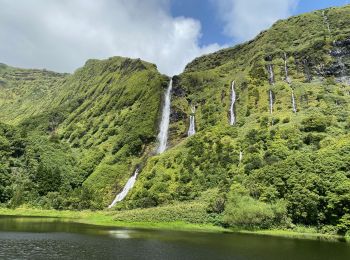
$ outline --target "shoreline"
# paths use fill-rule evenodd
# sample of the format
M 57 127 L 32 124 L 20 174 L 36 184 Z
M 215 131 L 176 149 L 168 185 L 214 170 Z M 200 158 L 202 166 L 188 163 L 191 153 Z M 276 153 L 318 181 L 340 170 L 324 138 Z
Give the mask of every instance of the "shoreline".
M 266 236 L 271 236 L 296 239 L 320 240 L 338 242 L 350 242 L 346 237 L 337 235 L 307 232 L 301 232 L 285 229 L 253 230 L 246 230 L 231 228 L 226 228 L 209 224 L 188 223 L 179 221 L 167 222 L 136 222 L 118 221 L 114 220 L 114 216 L 115 212 L 111 211 L 90 211 L 86 210 L 82 211 L 77 211 L 61 210 L 63 211 L 53 210 L 22 208 L 14 209 L 0 208 L 0 216 L 37 217 L 57 218 L 63 221 L 99 226 L 121 228 L 126 228 L 175 231 L 222 233 L 229 233 L 246 234 Z

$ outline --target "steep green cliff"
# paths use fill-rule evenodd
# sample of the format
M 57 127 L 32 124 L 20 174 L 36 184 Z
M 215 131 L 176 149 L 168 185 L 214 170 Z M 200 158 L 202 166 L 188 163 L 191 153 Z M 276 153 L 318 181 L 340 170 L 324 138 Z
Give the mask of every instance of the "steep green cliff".
M 136 168 L 141 168 L 136 184 L 124 200 L 117 204 L 117 209 L 143 208 L 182 203 L 195 200 L 197 205 L 205 208 L 210 222 L 226 226 L 263 227 L 298 224 L 319 226 L 326 232 L 346 232 L 350 226 L 350 113 L 350 5 L 340 8 L 332 8 L 294 17 L 278 22 L 249 42 L 198 58 L 188 64 L 184 72 L 173 79 L 168 150 L 159 156 L 155 154 L 163 95 L 170 79 L 158 73 L 154 65 L 142 61 L 115 57 L 104 61 L 90 60 L 72 75 L 35 70 L 23 70 L 0 65 L 0 119 L 2 123 L 0 134 L 0 202 L 17 207 L 24 203 L 56 208 L 105 208 L 122 188 Z M 194 116 L 196 134 L 188 138 L 189 116 Z M 232 90 L 235 94 L 235 101 L 232 107 Z M 232 111 L 236 121 L 231 126 Z
M 168 78 L 159 74 L 154 65 L 142 61 L 115 57 L 104 61 L 90 60 L 72 75 L 62 75 L 45 71 L 16 69 L 4 66 L 1 92 L 3 97 L 1 115 L 4 123 L 11 124 L 22 134 L 24 150 L 20 156 L 14 156 L 10 151 L 9 156 L 22 165 L 21 170 L 29 175 L 17 176 L 13 173 L 18 168 L 8 164 L 8 157 L 3 158 L 7 165 L 6 171 L 16 179 L 26 179 L 34 187 L 28 192 L 34 195 L 56 197 L 48 191 L 66 194 L 74 193 L 76 188 L 88 190 L 91 195 L 90 200 L 97 201 L 97 207 L 103 207 L 111 201 L 115 192 L 119 190 L 134 170 L 137 164 L 141 164 L 155 149 L 155 137 L 158 131 L 157 122 L 159 117 L 162 94 L 168 83 Z M 54 189 L 40 192 L 36 184 L 37 180 L 31 174 L 49 176 L 59 175 L 60 180 Z M 55 202 L 65 207 L 79 203 L 77 198 L 76 201 Z M 21 202 L 33 202 L 33 198 L 20 194 Z M 17 186 L 13 186 L 13 194 L 21 191 Z M 70 164 L 70 169 L 63 168 L 63 164 Z M 10 101 L 7 96 L 14 97 Z M 46 184 L 50 185 L 50 178 Z M 8 135 L 6 130 L 4 136 Z
M 215 212 L 220 213 L 224 211 L 234 220 L 224 220 L 228 223 L 244 224 L 244 218 L 249 219 L 247 215 L 239 216 L 242 211 L 233 209 L 240 203 L 232 204 L 237 196 L 254 198 L 246 203 L 258 207 L 266 207 L 269 213 L 267 205 L 285 205 L 288 215 L 294 223 L 336 225 L 343 216 L 345 220 L 350 212 L 349 147 L 349 113 L 350 91 L 349 81 L 350 65 L 350 6 L 334 8 L 294 17 L 279 22 L 250 42 L 196 59 L 186 67 L 185 72 L 174 79 L 170 136 L 171 149 L 164 154 L 150 159 L 143 170 L 138 182 L 125 203 L 126 208 L 147 207 L 198 198 L 208 189 L 214 189 L 211 193 Z M 236 123 L 230 126 L 231 84 L 235 80 L 236 101 L 234 107 Z M 195 106 L 196 135 L 186 139 L 189 124 L 189 116 L 193 113 L 190 106 Z M 247 225 L 262 225 L 263 220 L 258 218 Z M 252 209 L 252 213 L 241 214 L 259 214 Z M 242 194 L 235 194 L 240 189 Z

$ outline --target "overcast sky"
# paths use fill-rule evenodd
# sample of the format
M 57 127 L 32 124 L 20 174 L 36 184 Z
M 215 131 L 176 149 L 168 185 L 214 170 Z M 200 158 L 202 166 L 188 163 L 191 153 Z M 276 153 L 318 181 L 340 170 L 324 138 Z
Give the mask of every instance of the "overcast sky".
M 172 75 L 180 73 L 188 62 L 197 56 L 217 50 L 253 38 L 256 34 L 272 25 L 277 20 L 295 14 L 329 6 L 345 4 L 348 0 L 337 0 L 331 1 L 319 0 L 188 0 L 7 0 L 0 0 L 0 62 L 19 67 L 32 68 L 44 68 L 61 72 L 72 72 L 83 65 L 87 59 L 92 58 L 100 59 L 112 56 L 124 56 L 143 59 L 155 63 L 160 71 L 168 75 Z

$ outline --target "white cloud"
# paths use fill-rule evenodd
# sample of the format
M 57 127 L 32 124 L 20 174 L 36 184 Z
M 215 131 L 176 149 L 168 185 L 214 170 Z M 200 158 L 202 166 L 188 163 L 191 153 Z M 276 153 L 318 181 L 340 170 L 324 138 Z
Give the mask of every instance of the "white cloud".
M 291 15 L 293 10 L 297 5 L 299 0 L 211 0 L 214 5 L 218 8 L 219 18 L 225 23 L 224 33 L 238 41 L 244 41 L 250 39 L 256 35 L 262 30 L 266 29 L 279 19 L 285 18 Z
M 169 0 L 55 0 L 48 1 L 44 0 L 0 0 L 0 61 L 16 66 L 25 67 L 45 68 L 53 70 L 69 72 L 81 66 L 88 58 L 105 58 L 118 55 L 143 59 L 157 64 L 160 71 L 169 75 L 180 73 L 186 64 L 194 58 L 200 55 L 217 50 L 221 47 L 216 44 L 200 47 L 198 42 L 201 35 L 201 24 L 192 18 L 172 17 L 169 10 Z

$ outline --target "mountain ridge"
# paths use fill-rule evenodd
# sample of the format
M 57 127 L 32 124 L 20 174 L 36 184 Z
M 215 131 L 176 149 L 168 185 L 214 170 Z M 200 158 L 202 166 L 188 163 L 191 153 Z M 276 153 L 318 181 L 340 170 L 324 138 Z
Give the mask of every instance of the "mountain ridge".
M 0 170 L 6 177 L 0 179 L 0 202 L 14 207 L 25 204 L 60 209 L 101 209 L 107 207 L 137 168 L 141 168 L 136 183 L 123 201 L 117 203 L 115 210 L 153 207 L 196 201 L 207 211 L 209 222 L 224 226 L 267 227 L 300 224 L 317 226 L 326 230 L 347 231 L 350 206 L 350 182 L 348 173 L 350 116 L 349 112 L 350 96 L 349 76 L 350 64 L 350 6 L 334 8 L 314 12 L 279 21 L 249 42 L 197 58 L 187 65 L 183 73 L 173 77 L 170 120 L 167 151 L 156 155 L 158 129 L 166 90 L 170 79 L 158 72 L 155 65 L 138 59 L 115 57 L 104 60 L 89 60 L 72 74 L 56 75 L 46 71 L 27 70 L 23 75 L 20 68 L 0 67 L 0 120 L 7 124 L 0 124 Z M 190 123 L 194 126 L 196 133 L 188 138 Z M 230 125 L 232 113 L 235 117 L 234 125 Z

